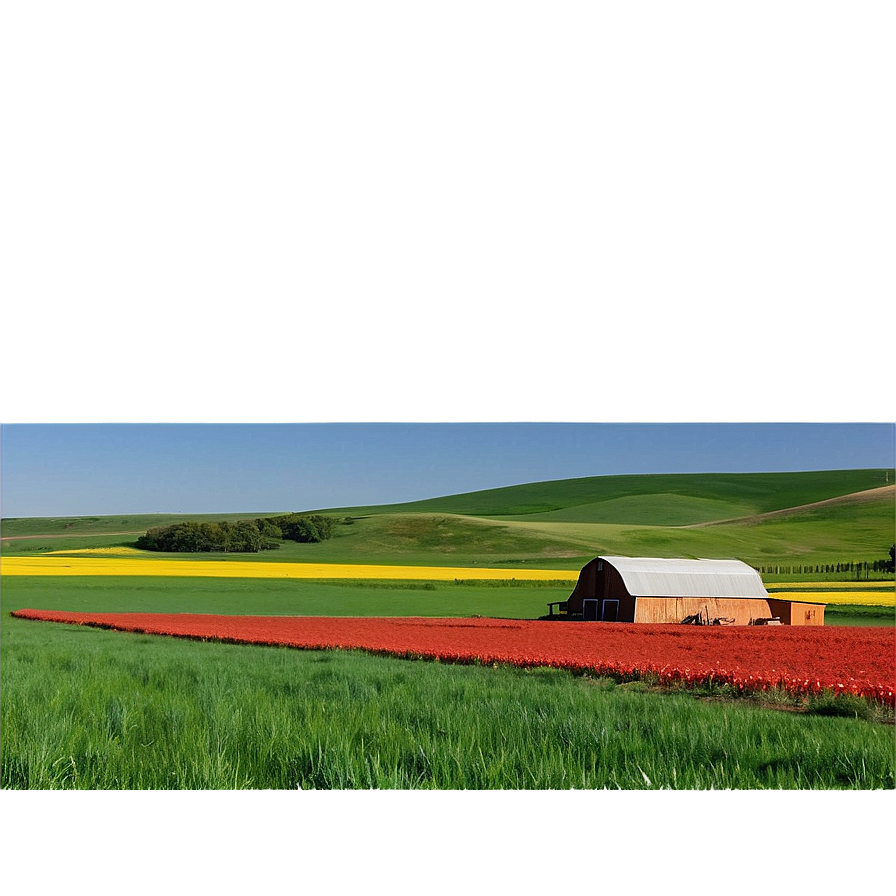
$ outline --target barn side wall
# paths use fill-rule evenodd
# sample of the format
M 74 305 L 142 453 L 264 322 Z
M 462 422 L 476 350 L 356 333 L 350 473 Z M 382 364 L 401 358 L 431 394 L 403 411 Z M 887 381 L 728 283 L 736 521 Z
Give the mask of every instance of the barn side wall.
M 638 597 L 635 606 L 634 623 L 679 623 L 688 616 L 700 613 L 708 614 L 710 620 L 717 618 L 733 619 L 733 625 L 749 625 L 753 619 L 768 618 L 772 615 L 768 600 L 756 598 L 663 597 Z
M 804 626 L 824 626 L 825 605 L 796 602 L 770 597 L 768 601 L 772 616 L 779 617 L 783 625 Z
M 567 613 L 582 613 L 583 598 L 592 598 L 598 596 L 597 587 L 597 561 L 593 560 L 584 566 L 581 571 L 576 585 L 572 593 L 567 600 Z
M 634 622 L 635 598 L 628 593 L 623 580 L 618 571 L 605 561 L 602 565 L 602 569 L 598 569 L 599 564 L 596 559 L 583 567 L 575 588 L 567 601 L 567 613 L 583 614 L 585 600 L 597 600 L 596 619 L 612 618 L 611 614 L 615 612 L 615 621 L 626 622 Z M 605 604 L 608 601 L 618 601 L 618 606 Z
M 598 573 L 598 586 L 600 590 L 600 603 L 598 607 L 598 619 L 612 619 L 615 612 L 617 622 L 633 622 L 636 604 L 636 600 L 627 590 L 620 573 L 606 562 L 602 572 Z M 618 606 L 607 605 L 607 601 L 618 601 Z

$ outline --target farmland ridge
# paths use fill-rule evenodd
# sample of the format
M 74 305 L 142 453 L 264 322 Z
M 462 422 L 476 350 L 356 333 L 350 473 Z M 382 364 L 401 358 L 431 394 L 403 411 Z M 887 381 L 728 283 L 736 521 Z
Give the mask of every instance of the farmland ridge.
M 623 475 L 537 482 L 397 504 L 301 510 L 328 515 L 338 521 L 331 539 L 319 544 L 284 543 L 275 554 L 198 554 L 206 559 L 345 564 L 563 569 L 579 569 L 597 554 L 695 558 L 736 558 L 757 567 L 872 563 L 883 558 L 894 539 L 894 471 L 877 469 L 783 473 L 736 473 Z M 275 514 L 255 512 L 208 514 L 156 514 L 2 520 L 3 556 L 116 552 L 138 557 L 146 554 L 134 549 L 136 537 L 150 528 L 189 520 L 207 522 L 257 518 Z
M 680 528 L 699 528 L 730 523 L 753 523 L 768 519 L 791 516 L 815 509 L 839 505 L 860 504 L 876 500 L 880 498 L 892 498 L 896 501 L 896 485 L 890 485 L 845 495 L 788 508 L 747 516 L 692 524 Z

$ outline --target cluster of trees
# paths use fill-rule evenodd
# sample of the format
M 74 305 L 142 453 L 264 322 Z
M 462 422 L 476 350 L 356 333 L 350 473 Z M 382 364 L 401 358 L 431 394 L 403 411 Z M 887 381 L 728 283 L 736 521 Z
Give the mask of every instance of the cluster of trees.
M 284 539 L 299 542 L 307 542 L 316 543 L 327 539 L 332 536 L 336 523 L 332 518 L 314 514 L 310 515 L 302 515 L 294 513 L 282 516 L 270 518 L 263 520 L 264 523 L 280 530 Z
M 137 539 L 136 547 L 146 550 L 168 552 L 256 552 L 278 548 L 283 540 L 310 543 L 320 542 L 332 536 L 336 523 L 334 519 L 315 514 L 307 515 L 292 513 L 275 517 L 229 522 L 224 521 L 215 523 L 188 521 L 150 529 Z

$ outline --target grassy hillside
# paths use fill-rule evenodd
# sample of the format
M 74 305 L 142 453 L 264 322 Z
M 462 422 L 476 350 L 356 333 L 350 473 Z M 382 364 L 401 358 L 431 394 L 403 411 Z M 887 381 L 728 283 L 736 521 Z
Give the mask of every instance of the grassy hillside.
M 357 515 L 376 513 L 447 513 L 481 517 L 531 517 L 536 515 L 552 522 L 594 522 L 645 525 L 682 525 L 767 512 L 802 505 L 883 486 L 894 481 L 894 471 L 880 469 L 783 473 L 703 474 L 671 474 L 608 476 L 539 482 L 435 498 L 421 501 L 372 507 L 341 508 L 330 512 Z
M 233 521 L 243 519 L 277 515 L 274 513 L 231 513 L 227 514 L 144 514 L 68 517 L 3 518 L 0 522 L 0 535 L 5 538 L 31 537 L 40 535 L 101 536 L 120 533 L 141 533 L 152 527 L 170 525 L 187 519 L 208 522 L 228 520 Z
M 403 504 L 322 510 L 342 520 L 331 540 L 318 544 L 285 543 L 278 552 L 239 556 L 243 559 L 457 566 L 485 565 L 512 568 L 520 565 L 575 570 L 597 554 L 681 557 L 735 557 L 756 566 L 775 564 L 821 564 L 881 560 L 894 540 L 894 490 L 882 486 L 895 475 L 882 469 L 794 473 L 754 474 L 692 474 L 598 477 L 535 483 Z M 260 513 L 179 517 L 162 515 L 2 520 L 3 554 L 27 554 L 133 544 L 135 533 L 180 519 L 240 519 Z

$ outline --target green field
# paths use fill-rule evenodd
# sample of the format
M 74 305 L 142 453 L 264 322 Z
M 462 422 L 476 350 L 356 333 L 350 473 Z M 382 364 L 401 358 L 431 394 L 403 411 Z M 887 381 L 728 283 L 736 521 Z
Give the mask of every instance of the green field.
M 857 701 L 734 700 L 731 694 L 655 692 L 644 683 L 621 685 L 550 670 L 467 667 L 367 656 L 360 652 L 319 652 L 192 642 L 13 619 L 8 613 L 22 607 L 79 611 L 192 612 L 274 615 L 397 615 L 535 618 L 569 594 L 571 586 L 551 583 L 474 583 L 127 577 L 3 577 L 0 779 L 3 788 L 91 789 L 374 788 L 426 789 L 711 788 L 857 789 L 894 788 L 893 712 Z M 388 507 L 332 509 L 342 521 L 333 538 L 319 544 L 286 544 L 275 552 L 202 556 L 206 559 L 489 567 L 577 569 L 597 554 L 734 557 L 756 564 L 817 565 L 881 560 L 893 542 L 893 491 L 857 495 L 884 485 L 885 470 L 799 474 L 613 477 L 535 484 Z M 132 545 L 144 529 L 184 518 L 153 516 L 2 521 L 3 557 Z M 894 625 L 892 609 L 830 606 L 826 624 Z M 814 572 L 803 575 L 768 574 L 765 581 L 854 581 L 855 574 Z M 841 501 L 809 509 L 804 505 L 833 498 Z M 270 514 L 228 514 L 230 520 Z M 793 508 L 784 516 L 760 515 Z
M 672 557 L 734 557 L 757 567 L 797 566 L 822 566 L 840 563 L 872 563 L 883 558 L 894 539 L 894 516 L 893 471 L 862 470 L 805 473 L 672 475 L 598 477 L 510 487 L 407 504 L 318 510 L 342 520 L 333 538 L 318 544 L 285 543 L 279 551 L 240 555 L 242 559 L 452 566 L 485 566 L 578 569 L 597 554 Z M 12 556 L 117 544 L 132 545 L 138 535 L 149 527 L 171 523 L 186 517 L 154 515 L 138 516 L 2 520 L 3 552 Z M 233 514 L 188 518 L 210 520 L 250 518 L 264 514 Z M 840 502 L 817 507 L 805 506 L 832 498 Z M 785 516 L 762 516 L 784 510 Z
M 785 509 L 880 487 L 893 482 L 893 469 L 781 473 L 701 474 L 668 474 L 596 477 L 531 483 L 406 503 L 371 507 L 337 508 L 334 513 L 360 515 L 371 513 L 450 513 L 468 516 L 510 518 L 549 515 L 556 521 L 624 523 L 641 523 L 651 525 L 683 525 Z M 674 521 L 668 521 L 669 501 L 691 510 L 678 513 Z M 646 518 L 631 518 L 629 508 L 636 508 L 637 516 Z
M 3 578 L 3 605 L 4 623 L 8 613 L 23 607 L 91 612 L 188 612 L 236 615 L 385 616 L 416 616 L 435 617 L 476 615 L 501 618 L 536 618 L 546 613 L 548 602 L 567 599 L 571 586 L 536 583 L 455 585 L 451 583 L 320 580 L 239 579 L 144 577 L 14 577 Z

